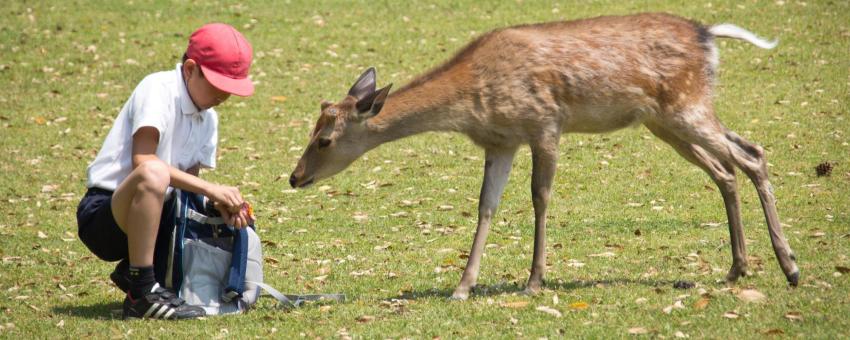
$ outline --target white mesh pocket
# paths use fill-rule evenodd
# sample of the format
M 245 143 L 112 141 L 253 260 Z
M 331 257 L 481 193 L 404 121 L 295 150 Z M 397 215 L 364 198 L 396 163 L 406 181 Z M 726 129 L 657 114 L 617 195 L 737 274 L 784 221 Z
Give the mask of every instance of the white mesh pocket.
M 227 280 L 232 254 L 226 251 L 197 240 L 187 239 L 184 241 L 183 264 L 184 274 L 180 297 L 190 304 L 200 306 L 205 309 L 207 315 L 215 315 L 241 312 L 235 300 L 228 303 L 222 302 L 221 296 Z

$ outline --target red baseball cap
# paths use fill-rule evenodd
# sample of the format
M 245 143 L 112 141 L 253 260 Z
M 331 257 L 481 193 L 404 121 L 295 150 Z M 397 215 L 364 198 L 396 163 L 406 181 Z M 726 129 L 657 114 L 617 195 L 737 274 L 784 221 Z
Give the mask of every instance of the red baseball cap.
M 206 79 L 215 87 L 225 92 L 240 96 L 251 96 L 254 91 L 254 85 L 248 77 L 248 73 L 252 60 L 252 47 L 242 34 L 230 25 L 219 23 L 213 23 L 202 26 L 191 35 L 186 53 L 187 58 L 194 60 L 201 68 Z

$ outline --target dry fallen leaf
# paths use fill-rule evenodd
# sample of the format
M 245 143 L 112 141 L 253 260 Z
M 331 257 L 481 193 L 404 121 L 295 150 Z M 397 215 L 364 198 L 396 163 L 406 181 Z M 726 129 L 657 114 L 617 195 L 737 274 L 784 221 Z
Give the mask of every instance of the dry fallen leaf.
M 589 304 L 583 301 L 579 301 L 577 302 L 576 302 L 569 304 L 569 308 L 579 310 L 583 310 L 589 308 Z
M 273 101 L 280 102 L 284 102 L 288 99 L 287 98 L 286 96 L 272 96 L 271 99 Z
M 579 268 L 585 266 L 585 263 L 579 261 L 574 259 L 569 259 L 567 262 L 567 266 L 572 267 Z
M 367 220 L 368 220 L 368 214 L 367 214 L 363 212 L 355 212 L 352 217 L 357 222 L 363 222 Z
M 674 309 L 681 309 L 685 308 L 684 305 L 681 300 L 677 300 L 674 304 L 666 307 L 662 310 L 665 314 L 669 314 L 673 312 L 671 311 Z
M 843 266 L 835 266 L 835 269 L 839 272 L 843 274 L 845 274 L 850 273 L 850 268 Z
M 367 315 L 363 315 L 356 318 L 356 321 L 360 323 L 367 323 L 372 321 L 376 318 L 373 316 Z
M 40 231 L 37 232 L 37 237 L 41 239 L 46 239 L 48 237 L 44 232 Z
M 374 268 L 368 268 L 370 269 L 356 271 L 352 271 L 349 275 L 357 277 L 362 276 L 370 276 L 374 274 Z
M 588 255 L 588 257 L 615 257 L 616 255 L 615 253 L 611 252 L 602 252 L 604 253 L 592 254 Z
M 739 318 L 740 315 L 736 312 L 732 311 L 729 311 L 723 314 L 723 316 L 724 318 L 735 319 Z
M 512 302 L 504 302 L 499 305 L 506 308 L 519 309 L 524 308 L 530 303 L 527 301 L 514 301 Z
M 705 297 L 702 297 L 694 303 L 694 309 L 701 310 L 706 308 L 709 303 L 710 299 Z
M 747 302 L 759 302 L 767 297 L 760 292 L 754 289 L 744 289 L 737 294 L 737 297 L 741 300 Z
M 557 310 L 547 306 L 537 306 L 536 310 L 549 314 L 556 317 L 556 318 L 560 318 L 562 316 L 561 312 Z
M 780 329 L 768 329 L 763 331 L 760 333 L 767 335 L 780 335 L 785 334 L 783 333 L 785 332 Z
M 648 332 L 648 330 L 646 328 L 642 327 L 632 327 L 634 328 L 629 328 L 628 331 L 629 334 L 647 334 Z
M 802 314 L 799 312 L 795 311 L 791 311 L 791 312 L 786 313 L 784 317 L 789 320 L 793 322 L 798 321 L 802 321 L 803 319 Z

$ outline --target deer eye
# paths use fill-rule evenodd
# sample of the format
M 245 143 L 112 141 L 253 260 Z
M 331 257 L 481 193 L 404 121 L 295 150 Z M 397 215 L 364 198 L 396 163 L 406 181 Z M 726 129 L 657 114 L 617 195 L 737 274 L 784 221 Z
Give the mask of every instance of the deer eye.
M 328 146 L 331 144 L 331 140 L 328 138 L 320 137 L 318 140 L 318 146 L 319 148 L 323 148 Z

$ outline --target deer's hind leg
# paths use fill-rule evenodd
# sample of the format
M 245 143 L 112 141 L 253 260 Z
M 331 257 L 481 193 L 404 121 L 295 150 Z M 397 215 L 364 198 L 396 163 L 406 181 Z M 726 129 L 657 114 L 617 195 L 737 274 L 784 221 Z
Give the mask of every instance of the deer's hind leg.
M 697 145 L 686 142 L 672 133 L 659 126 L 647 124 L 647 126 L 652 133 L 673 147 L 683 158 L 696 165 L 706 172 L 717 186 L 722 196 L 727 216 L 732 252 L 733 264 L 726 277 L 727 281 L 735 281 L 741 276 L 747 276 L 747 260 L 746 249 L 740 212 L 740 202 L 734 165 L 727 161 L 722 161 L 713 156 Z
M 756 188 L 767 223 L 773 249 L 782 270 L 790 285 L 797 286 L 799 279 L 799 270 L 796 264 L 796 259 L 783 233 L 779 219 L 772 187 L 768 178 L 767 162 L 764 151 L 761 147 L 746 140 L 726 128 L 719 122 L 714 114 L 713 109 L 710 105 L 695 105 L 681 111 L 675 118 L 669 119 L 665 127 L 669 131 L 687 142 L 698 145 L 704 150 L 721 161 L 731 163 L 742 170 L 750 179 Z
M 799 279 L 799 270 L 796 264 L 796 258 L 783 233 L 776 206 L 776 200 L 773 192 L 773 188 L 768 178 L 767 161 L 762 148 L 742 138 L 732 131 L 726 130 L 723 134 L 726 144 L 726 150 L 734 163 L 749 177 L 756 187 L 767 223 L 772 245 L 780 265 L 790 285 L 797 287 Z

